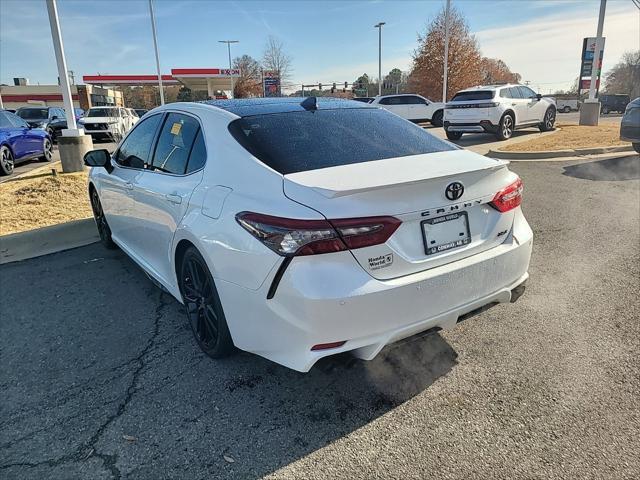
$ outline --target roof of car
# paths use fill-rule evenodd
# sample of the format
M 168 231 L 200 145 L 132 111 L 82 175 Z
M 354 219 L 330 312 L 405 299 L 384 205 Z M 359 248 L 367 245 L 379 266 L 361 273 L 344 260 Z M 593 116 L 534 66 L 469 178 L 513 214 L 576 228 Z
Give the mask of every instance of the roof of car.
M 311 97 L 268 97 L 266 98 L 236 99 L 228 100 L 208 100 L 196 103 L 201 103 L 217 107 L 232 113 L 241 117 L 264 114 L 295 112 L 300 112 L 305 111 L 305 107 L 301 103 Z M 345 99 L 329 97 L 316 97 L 316 102 L 318 110 L 354 108 L 377 108 L 364 103 Z

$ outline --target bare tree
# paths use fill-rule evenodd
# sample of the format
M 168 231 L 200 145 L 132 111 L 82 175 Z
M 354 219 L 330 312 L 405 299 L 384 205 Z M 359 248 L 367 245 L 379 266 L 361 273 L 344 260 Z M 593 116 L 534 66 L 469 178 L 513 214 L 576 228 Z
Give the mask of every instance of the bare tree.
M 280 79 L 281 86 L 285 84 L 291 78 L 292 68 L 292 59 L 284 50 L 283 44 L 280 40 L 273 36 L 269 36 L 266 43 L 262 62 L 265 70 L 277 73 Z
M 240 70 L 240 76 L 234 86 L 234 98 L 244 98 L 261 96 L 262 90 L 261 69 L 260 65 L 255 59 L 250 56 L 245 54 L 240 57 L 235 58 L 233 62 L 233 67 Z
M 430 98 L 440 98 L 442 91 L 444 55 L 445 21 L 445 12 L 443 7 L 436 17 L 429 22 L 424 35 L 419 35 L 418 40 L 419 45 L 413 56 L 413 64 L 409 79 L 409 88 Z M 464 17 L 458 9 L 452 7 L 450 11 L 450 33 L 448 67 L 447 100 L 458 90 L 481 84 L 483 78 L 481 64 L 482 58 L 476 38 L 470 33 L 468 25 Z
M 629 51 L 624 53 L 621 59 L 606 75 L 605 82 L 606 92 L 611 93 L 628 94 L 632 99 L 640 97 L 640 50 L 635 51 Z

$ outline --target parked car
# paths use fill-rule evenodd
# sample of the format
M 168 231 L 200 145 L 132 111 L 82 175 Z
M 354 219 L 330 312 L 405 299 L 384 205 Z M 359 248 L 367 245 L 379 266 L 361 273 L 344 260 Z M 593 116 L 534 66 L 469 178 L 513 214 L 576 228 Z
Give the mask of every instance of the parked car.
M 84 157 L 90 168 L 88 191 L 101 240 L 107 248 L 121 247 L 149 276 L 183 304 L 196 341 L 205 353 L 215 358 L 232 353 L 234 346 L 300 371 L 308 371 L 319 358 L 347 351 L 360 358 L 371 359 L 387 344 L 421 332 L 453 328 L 457 322 L 494 303 L 514 301 L 523 292 L 532 248 L 532 232 L 520 209 L 523 186 L 518 176 L 507 168 L 507 163 L 461 149 L 382 109 L 349 100 L 284 97 L 171 104 L 154 109 L 131 130 L 111 156 L 107 150 L 93 150 Z
M 147 109 L 133 109 L 140 118 L 145 115 L 148 111 Z
M 74 108 L 74 111 L 76 122 L 81 118 L 84 116 L 85 112 L 82 108 Z
M 631 142 L 636 152 L 640 153 L 640 97 L 627 104 L 624 115 L 621 120 L 620 137 L 622 140 Z
M 39 159 L 42 161 L 51 161 L 53 152 L 52 142 L 49 136 L 45 130 L 35 128 L 30 125 L 20 117 L 6 110 L 0 110 L 0 175 L 9 175 L 13 172 L 15 164 L 21 162 L 33 159 Z
M 567 113 L 574 111 L 579 111 L 579 103 L 578 99 L 557 98 L 557 96 L 554 100 L 556 104 L 556 108 L 558 112 Z
M 463 133 L 480 133 L 485 132 L 495 134 L 498 140 L 505 140 L 511 137 L 514 130 L 529 127 L 537 127 L 542 131 L 548 131 L 554 128 L 556 117 L 556 108 L 554 100 L 537 94 L 527 86 L 507 84 L 501 85 L 480 86 L 460 91 L 446 104 L 444 118 L 444 127 L 447 137 L 451 140 L 460 139 Z
M 90 134 L 94 140 L 104 140 L 119 141 L 131 127 L 132 124 L 127 113 L 123 107 L 92 107 L 86 113 L 84 117 L 79 120 L 79 126 L 85 129 L 85 133 Z
M 629 103 L 630 99 L 629 95 L 617 94 L 603 94 L 598 97 L 601 104 L 601 114 L 607 114 L 613 112 L 624 113 L 626 107 Z
M 439 102 L 434 102 L 424 97 L 414 94 L 400 94 L 396 95 L 376 96 L 370 103 L 373 105 L 379 106 L 388 110 L 405 119 L 415 122 L 429 122 L 438 127 L 442 126 L 444 104 Z
M 65 118 L 65 114 L 64 109 L 57 107 L 42 107 L 22 107 L 17 110 L 16 114 L 29 124 L 31 127 L 45 130 L 51 138 L 53 136 L 53 130 L 50 125 L 54 121 Z
M 135 110 L 131 108 L 126 108 L 124 109 L 125 113 L 125 119 L 127 126 L 127 131 L 135 125 L 135 124 L 139 119 L 139 117 Z

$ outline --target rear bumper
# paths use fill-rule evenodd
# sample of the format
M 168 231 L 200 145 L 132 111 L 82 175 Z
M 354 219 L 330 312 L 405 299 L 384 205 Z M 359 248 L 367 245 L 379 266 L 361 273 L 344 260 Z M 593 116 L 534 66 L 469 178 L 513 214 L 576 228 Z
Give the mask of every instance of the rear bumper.
M 444 121 L 444 127 L 445 131 L 457 132 L 470 133 L 494 133 L 498 130 L 498 126 L 488 120 L 483 120 L 478 122 L 456 122 Z
M 274 268 L 268 280 L 259 290 L 253 291 L 220 279 L 216 281 L 234 342 L 238 348 L 252 352 L 298 371 L 306 372 L 322 357 L 348 351 L 363 359 L 373 359 L 385 345 L 432 328 L 449 329 L 454 327 L 460 317 L 489 304 L 509 302 L 522 292 L 511 292 L 526 281 L 532 246 L 532 231 L 518 209 L 512 232 L 500 246 L 467 258 L 422 272 L 395 279 L 383 281 L 374 279 L 357 264 L 349 251 L 325 255 L 321 263 L 317 257 L 298 257 L 293 260 L 282 277 L 275 296 L 267 301 L 267 293 L 278 268 Z M 346 341 L 341 347 L 327 350 L 311 351 L 313 345 Z

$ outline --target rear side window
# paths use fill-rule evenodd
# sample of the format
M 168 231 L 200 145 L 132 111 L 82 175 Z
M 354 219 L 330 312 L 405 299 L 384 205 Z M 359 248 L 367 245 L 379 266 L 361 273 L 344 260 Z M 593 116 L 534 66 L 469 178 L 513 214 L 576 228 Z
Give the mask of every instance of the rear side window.
M 5 112 L 0 111 L 0 128 L 13 128 L 13 126 L 6 115 L 5 116 Z
M 408 96 L 403 98 L 405 98 L 405 103 L 410 104 L 420 104 L 424 105 L 425 104 L 425 100 L 420 97 L 416 96 Z
M 453 150 L 457 148 L 429 133 L 423 129 L 383 109 L 362 108 L 292 112 L 244 117 L 230 123 L 229 129 L 234 138 L 253 155 L 271 168 L 284 175 L 298 172 L 383 159 Z
M 133 131 L 129 134 L 120 147 L 116 156 L 116 162 L 121 165 L 133 168 L 144 168 L 144 165 L 149 162 L 150 151 L 159 123 L 163 115 L 157 114 L 137 123 Z
M 198 170 L 205 166 L 207 156 L 203 136 L 201 128 L 197 134 L 190 154 L 187 166 L 186 173 L 190 173 Z
M 152 164 L 154 168 L 168 173 L 179 174 L 185 174 L 190 153 L 195 139 L 200 127 L 198 121 L 190 116 L 177 113 L 170 113 L 167 116 L 160 133 L 154 155 Z
M 383 105 L 401 105 L 409 103 L 404 97 L 397 96 L 395 97 L 389 97 L 381 99 L 379 103 Z
M 478 91 L 458 92 L 452 99 L 452 101 L 463 101 L 486 100 L 491 100 L 494 96 L 494 91 L 487 90 L 489 91 Z

